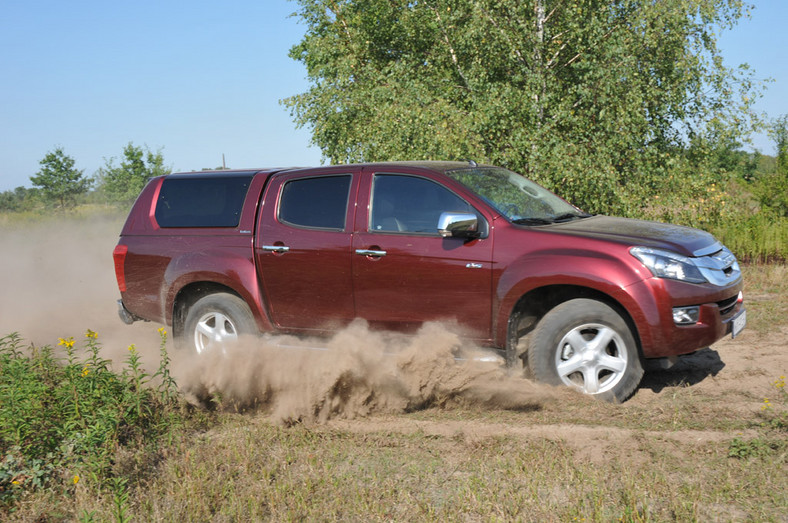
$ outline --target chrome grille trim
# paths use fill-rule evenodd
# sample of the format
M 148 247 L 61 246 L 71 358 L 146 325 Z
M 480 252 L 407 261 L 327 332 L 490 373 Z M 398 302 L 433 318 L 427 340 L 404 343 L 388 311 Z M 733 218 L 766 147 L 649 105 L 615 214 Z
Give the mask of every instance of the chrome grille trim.
M 725 248 L 718 240 L 716 242 L 706 247 L 696 250 L 691 254 L 695 257 L 701 257 L 716 253 Z
M 728 285 L 735 282 L 741 278 L 741 273 L 739 265 L 735 257 L 730 250 L 723 246 L 720 249 L 709 256 L 698 257 L 693 259 L 694 262 L 703 276 L 711 283 L 715 285 L 722 286 Z

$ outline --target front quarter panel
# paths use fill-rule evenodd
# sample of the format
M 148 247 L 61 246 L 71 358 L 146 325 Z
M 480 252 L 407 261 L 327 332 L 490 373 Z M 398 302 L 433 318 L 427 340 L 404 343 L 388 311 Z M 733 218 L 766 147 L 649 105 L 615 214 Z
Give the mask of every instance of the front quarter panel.
M 509 320 L 519 300 L 536 289 L 544 291 L 530 296 L 549 296 L 549 292 L 560 287 L 572 286 L 574 295 L 587 293 L 616 306 L 631 320 L 644 357 L 659 357 L 684 354 L 712 344 L 730 331 L 729 322 L 741 306 L 721 317 L 718 304 L 736 297 L 742 286 L 741 279 L 724 286 L 717 286 L 710 283 L 696 284 L 654 277 L 649 270 L 630 254 L 628 245 L 575 236 L 551 235 L 540 230 L 521 230 L 508 231 L 509 241 L 501 242 L 500 237 L 496 237 L 496 268 L 494 290 L 497 303 L 496 316 L 496 346 L 505 346 Z M 675 326 L 672 315 L 672 309 L 679 306 L 700 306 L 700 319 L 697 324 L 688 326 Z
M 551 286 L 572 286 L 589 289 L 613 297 L 625 294 L 624 289 L 651 276 L 647 269 L 641 265 L 630 255 L 626 246 L 582 237 L 553 234 L 548 230 L 516 227 L 497 219 L 495 243 L 495 268 L 493 284 L 495 315 L 495 333 L 496 345 L 505 346 L 509 318 L 515 306 L 522 297 L 535 289 Z

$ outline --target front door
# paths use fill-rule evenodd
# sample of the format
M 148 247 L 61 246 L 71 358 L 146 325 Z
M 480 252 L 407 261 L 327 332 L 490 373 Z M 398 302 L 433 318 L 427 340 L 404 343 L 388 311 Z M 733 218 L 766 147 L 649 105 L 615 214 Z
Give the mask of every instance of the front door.
M 359 203 L 366 199 L 368 206 L 360 205 L 353 243 L 353 269 L 356 315 L 380 326 L 400 330 L 412 330 L 425 321 L 446 321 L 458 324 L 467 336 L 481 340 L 491 339 L 492 267 L 492 241 L 488 238 L 473 239 L 443 238 L 437 232 L 438 218 L 443 211 L 476 212 L 481 221 L 485 219 L 464 200 L 442 185 L 428 178 L 414 175 L 375 173 L 367 176 L 359 192 Z

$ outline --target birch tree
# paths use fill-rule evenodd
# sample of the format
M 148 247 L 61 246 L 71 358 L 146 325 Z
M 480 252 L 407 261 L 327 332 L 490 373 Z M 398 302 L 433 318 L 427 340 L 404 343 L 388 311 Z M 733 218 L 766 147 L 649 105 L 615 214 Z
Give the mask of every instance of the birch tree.
M 661 188 L 660 182 L 695 142 L 744 137 L 756 122 L 751 106 L 758 93 L 752 70 L 725 67 L 715 41 L 717 32 L 736 23 L 748 10 L 740 0 L 297 0 L 298 16 L 307 25 L 304 39 L 291 49 L 291 57 L 305 64 L 311 88 L 284 100 L 298 125 L 311 129 L 312 139 L 330 163 L 406 159 L 468 159 L 496 163 L 526 174 L 593 212 L 630 213 Z

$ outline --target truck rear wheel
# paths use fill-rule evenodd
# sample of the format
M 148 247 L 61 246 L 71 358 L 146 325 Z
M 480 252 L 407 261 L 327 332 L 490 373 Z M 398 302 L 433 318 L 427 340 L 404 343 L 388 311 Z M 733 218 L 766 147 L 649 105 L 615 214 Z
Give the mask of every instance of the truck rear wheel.
M 201 298 L 188 310 L 184 324 L 182 345 L 198 354 L 214 350 L 223 350 L 224 345 L 238 340 L 239 336 L 246 334 L 256 334 L 257 330 L 255 321 L 250 309 L 243 300 L 234 295 L 226 293 L 216 293 Z
M 541 319 L 530 336 L 528 352 L 528 364 L 533 375 L 538 380 L 550 384 L 570 386 L 606 401 L 623 402 L 633 394 L 643 377 L 643 367 L 634 337 L 629 327 L 620 314 L 606 304 L 591 299 L 574 299 L 556 306 Z

